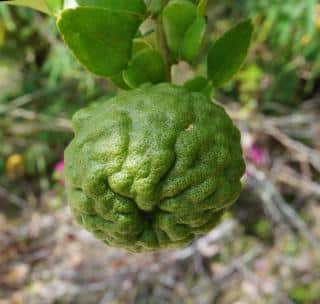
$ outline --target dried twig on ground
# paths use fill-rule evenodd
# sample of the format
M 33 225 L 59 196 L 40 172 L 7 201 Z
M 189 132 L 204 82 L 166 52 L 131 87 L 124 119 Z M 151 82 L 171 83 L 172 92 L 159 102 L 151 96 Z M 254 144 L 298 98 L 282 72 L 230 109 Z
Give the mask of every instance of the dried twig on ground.
M 287 203 L 274 185 L 264 172 L 258 169 L 253 165 L 249 163 L 248 167 L 251 177 L 249 177 L 249 183 L 253 181 L 254 184 L 259 186 L 256 188 L 257 192 L 260 196 L 263 202 L 268 205 L 272 205 L 274 210 L 277 210 L 277 213 L 288 222 L 291 226 L 299 231 L 309 242 L 315 249 L 320 250 L 320 242 L 293 208 L 287 204 Z
M 273 168 L 273 174 L 272 174 L 274 179 L 280 182 L 288 185 L 295 188 L 304 193 L 314 195 L 318 197 L 320 197 L 320 185 L 301 174 L 300 174 L 290 167 L 285 165 L 279 165 L 274 167 Z
M 72 128 L 71 127 L 71 121 L 67 119 L 59 117 L 54 119 L 47 115 L 34 112 L 34 111 L 22 109 L 15 109 L 8 113 L 8 116 L 15 118 L 21 118 L 26 120 L 27 121 L 31 121 L 38 124 L 37 127 L 35 124 L 34 128 L 37 128 L 41 130 L 50 130 L 67 132 L 71 132 Z
M 214 252 L 213 246 L 215 246 L 217 242 L 222 241 L 220 240 L 225 240 L 231 237 L 234 237 L 236 232 L 237 228 L 239 229 L 239 225 L 234 219 L 228 219 L 223 221 L 214 229 L 208 234 L 200 238 L 191 245 L 183 249 L 174 251 L 170 255 L 170 259 L 177 260 L 184 260 L 189 258 L 194 255 L 197 250 L 200 254 L 204 256 L 208 256 Z
M 284 133 L 279 129 L 274 126 L 267 120 L 262 124 L 263 131 L 277 140 L 291 151 L 293 152 L 293 156 L 299 161 L 302 159 L 309 161 L 312 166 L 320 172 L 320 153 L 316 150 L 309 147 L 291 138 Z
M 220 285 L 225 283 L 225 282 L 233 273 L 242 269 L 244 265 L 246 265 L 253 261 L 255 259 L 259 257 L 264 251 L 263 247 L 259 245 L 258 245 L 252 249 L 244 254 L 244 255 L 240 257 L 235 259 L 234 261 L 230 263 L 230 265 L 221 275 L 212 277 L 213 282 Z
M 0 196 L 17 207 L 21 208 L 21 209 L 25 210 L 28 208 L 29 204 L 27 201 L 21 198 L 12 192 L 9 192 L 7 189 L 0 185 Z

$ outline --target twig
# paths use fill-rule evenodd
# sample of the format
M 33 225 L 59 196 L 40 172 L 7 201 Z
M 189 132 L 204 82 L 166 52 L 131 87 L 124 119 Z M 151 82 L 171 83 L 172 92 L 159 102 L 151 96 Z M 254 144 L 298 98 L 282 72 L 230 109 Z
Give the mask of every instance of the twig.
M 267 191 L 264 182 L 263 184 L 264 177 L 265 176 L 260 173 L 260 171 L 256 171 L 254 166 L 250 164 L 247 164 L 247 168 L 250 175 L 247 180 L 248 184 L 254 189 L 257 194 L 261 197 L 264 209 L 267 215 L 271 218 L 274 223 L 282 227 L 285 223 L 282 214 L 281 214 L 272 198 L 270 191 Z
M 229 219 L 222 222 L 214 229 L 208 234 L 204 236 L 199 239 L 192 245 L 184 249 L 175 251 L 170 255 L 170 258 L 176 260 L 184 260 L 189 258 L 195 254 L 198 250 L 201 254 L 202 252 L 207 250 L 211 246 L 225 238 L 232 236 L 236 232 L 238 225 L 236 221 L 231 219 Z
M 0 184 L 0 197 L 6 198 L 9 202 L 18 207 L 24 210 L 27 209 L 28 205 L 28 202 L 21 198 L 15 194 L 10 192 L 2 186 Z
M 70 120 L 63 118 L 57 118 L 53 119 L 49 116 L 32 111 L 23 109 L 16 109 L 8 113 L 9 116 L 16 118 L 22 118 L 29 121 L 39 121 L 39 122 L 44 124 L 43 128 L 49 130 L 57 130 L 68 131 L 68 132 L 72 130 Z
M 240 270 L 243 266 L 248 264 L 250 263 L 261 255 L 264 251 L 263 247 L 259 245 L 258 245 L 252 249 L 233 261 L 227 269 L 221 275 L 212 277 L 213 282 L 222 285 L 228 280 L 233 273 Z
M 266 292 L 266 290 L 265 281 L 263 281 L 254 273 L 250 270 L 246 264 L 238 264 L 237 268 L 238 272 L 242 274 L 245 279 L 253 284 L 256 288 L 260 295 L 263 295 L 268 296 L 268 292 Z M 293 303 L 285 293 L 277 286 L 277 287 L 273 295 L 276 300 L 277 297 L 279 301 L 284 304 L 293 304 Z
M 294 113 L 294 114 L 277 117 L 267 118 L 268 122 L 275 126 L 280 127 L 284 127 L 300 125 L 309 124 L 316 121 L 316 115 L 312 114 L 300 113 Z
M 289 129 L 291 133 L 296 129 L 300 132 L 304 129 L 305 135 L 309 135 L 307 139 L 314 141 L 312 134 L 312 126 L 317 125 L 318 117 L 317 119 L 316 113 L 304 114 L 294 114 L 283 116 L 276 118 L 270 118 L 261 114 L 251 114 L 248 118 L 248 115 L 241 115 L 241 112 L 229 109 L 228 113 L 230 114 L 233 119 L 237 120 L 247 129 L 251 129 L 255 133 L 261 133 L 272 137 L 282 145 L 292 152 L 291 154 L 297 161 L 305 160 L 309 162 L 316 170 L 320 172 L 320 152 L 306 145 L 299 141 L 293 139 L 282 131 L 287 128 Z
M 279 129 L 267 122 L 265 122 L 263 128 L 264 132 L 276 139 L 290 150 L 294 152 L 298 155 L 300 161 L 301 158 L 306 159 L 312 164 L 314 168 L 318 170 L 320 173 L 320 153 L 314 149 L 311 148 L 305 145 L 300 142 L 294 140 L 279 130 Z
M 277 168 L 276 169 L 273 175 L 275 179 L 283 183 L 293 187 L 305 193 L 316 195 L 318 197 L 320 197 L 320 185 L 307 178 L 303 175 L 297 173 L 296 171 L 289 167 L 284 165 L 282 165 Z
M 248 168 L 250 173 L 255 180 L 262 185 L 257 193 L 260 195 L 262 200 L 268 203 L 272 202 L 277 208 L 281 214 L 288 222 L 291 226 L 299 231 L 305 238 L 314 247 L 318 250 L 320 250 L 320 242 L 315 236 L 312 231 L 310 231 L 305 223 L 296 212 L 293 208 L 290 207 L 281 195 L 274 185 L 267 177 L 263 171 L 259 170 L 253 165 L 249 163 Z
M 6 105 L 2 105 L 0 108 L 0 114 L 4 114 L 9 112 L 17 108 L 19 108 L 26 105 L 31 102 L 35 100 L 45 96 L 50 95 L 60 90 L 64 86 L 59 86 L 49 89 L 47 88 L 38 90 L 29 94 L 26 94 L 22 96 L 20 96 L 12 100 Z

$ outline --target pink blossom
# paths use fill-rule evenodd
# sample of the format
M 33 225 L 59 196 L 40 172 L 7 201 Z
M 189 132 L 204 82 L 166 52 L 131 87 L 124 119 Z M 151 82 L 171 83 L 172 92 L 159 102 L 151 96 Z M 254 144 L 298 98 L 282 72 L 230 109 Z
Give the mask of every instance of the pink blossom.
M 58 162 L 57 162 L 54 168 L 54 171 L 53 176 L 55 180 L 59 181 L 61 185 L 64 185 L 64 161 L 62 160 Z
M 61 161 L 57 162 L 54 168 L 54 171 L 57 172 L 63 172 L 64 170 L 64 162 L 63 160 L 59 160 Z
M 255 164 L 259 166 L 263 166 L 267 164 L 269 159 L 267 150 L 264 148 L 257 146 L 257 144 L 255 143 L 253 143 L 250 148 L 248 152 L 248 158 Z

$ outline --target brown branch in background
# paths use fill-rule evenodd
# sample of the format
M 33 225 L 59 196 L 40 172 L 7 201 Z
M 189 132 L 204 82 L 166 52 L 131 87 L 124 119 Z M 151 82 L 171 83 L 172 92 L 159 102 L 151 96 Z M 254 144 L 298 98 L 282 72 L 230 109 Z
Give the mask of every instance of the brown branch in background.
M 251 176 L 247 181 L 254 180 L 254 185 L 258 186 L 255 190 L 265 204 L 271 204 L 281 217 L 285 219 L 291 226 L 299 231 L 304 237 L 316 250 L 320 251 L 320 242 L 295 210 L 290 206 L 288 204 L 269 178 L 268 178 L 264 172 L 258 169 L 254 165 L 250 164 L 247 166 Z
M 263 247 L 262 247 L 258 245 L 257 246 L 253 248 L 240 257 L 236 258 L 233 262 L 231 262 L 227 269 L 221 275 L 217 276 L 213 276 L 213 282 L 220 284 L 223 284 L 224 281 L 228 280 L 233 273 L 242 269 L 244 265 L 246 265 L 250 263 L 261 255 L 264 251 Z
M 285 134 L 279 129 L 272 125 L 266 121 L 263 125 L 263 131 L 277 140 L 283 145 L 287 147 L 292 153 L 293 151 L 293 156 L 298 160 L 305 159 L 310 162 L 311 165 L 320 172 L 320 153 L 316 150 L 309 147 L 305 145 L 300 142 L 294 140 Z
M 34 126 L 36 129 L 47 130 L 70 132 L 72 131 L 71 122 L 70 120 L 63 118 L 53 118 L 49 116 L 43 114 L 28 110 L 22 109 L 16 109 L 8 113 L 8 116 L 15 118 L 21 118 L 30 121 L 34 122 L 39 125 Z
M 38 99 L 43 98 L 42 100 L 45 101 L 47 100 L 43 97 L 49 96 L 59 91 L 64 88 L 66 88 L 66 85 L 61 85 L 50 89 L 46 88 L 47 89 L 42 89 L 32 92 L 33 93 L 23 95 L 16 98 L 4 105 L 0 105 L 0 114 L 5 114 L 10 112 L 14 110 L 15 109 L 20 108 L 27 105 L 35 100 L 40 100 Z
M 184 260 L 189 258 L 193 256 L 195 252 L 199 252 L 203 256 L 209 257 L 214 255 L 216 252 L 216 244 L 220 241 L 228 239 L 236 236 L 236 231 L 240 229 L 239 225 L 236 221 L 232 219 L 222 221 L 215 229 L 214 228 L 211 232 L 195 241 L 193 245 L 186 248 L 172 252 L 170 255 L 170 259 L 175 260 Z
M 313 181 L 308 178 L 304 175 L 300 174 L 290 167 L 285 165 L 279 165 L 273 168 L 272 176 L 272 180 L 273 179 L 277 181 L 290 186 L 306 194 L 315 195 L 315 196 L 320 198 L 320 184 Z
M 17 207 L 22 209 L 25 210 L 27 209 L 29 205 L 27 201 L 21 198 L 15 194 L 11 192 L 10 193 L 7 189 L 0 185 L 0 197 L 7 200 L 10 204 L 11 203 Z

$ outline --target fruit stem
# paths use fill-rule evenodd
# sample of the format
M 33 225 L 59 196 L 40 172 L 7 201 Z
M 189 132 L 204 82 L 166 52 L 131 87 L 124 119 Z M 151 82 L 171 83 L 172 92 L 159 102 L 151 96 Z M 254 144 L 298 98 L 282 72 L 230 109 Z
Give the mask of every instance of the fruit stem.
M 169 58 L 169 51 L 166 40 L 163 27 L 162 19 L 162 15 L 160 13 L 159 15 L 155 21 L 155 28 L 157 43 L 158 48 L 161 53 L 164 60 L 165 65 L 166 69 L 166 77 L 168 82 L 171 82 L 171 64 Z

